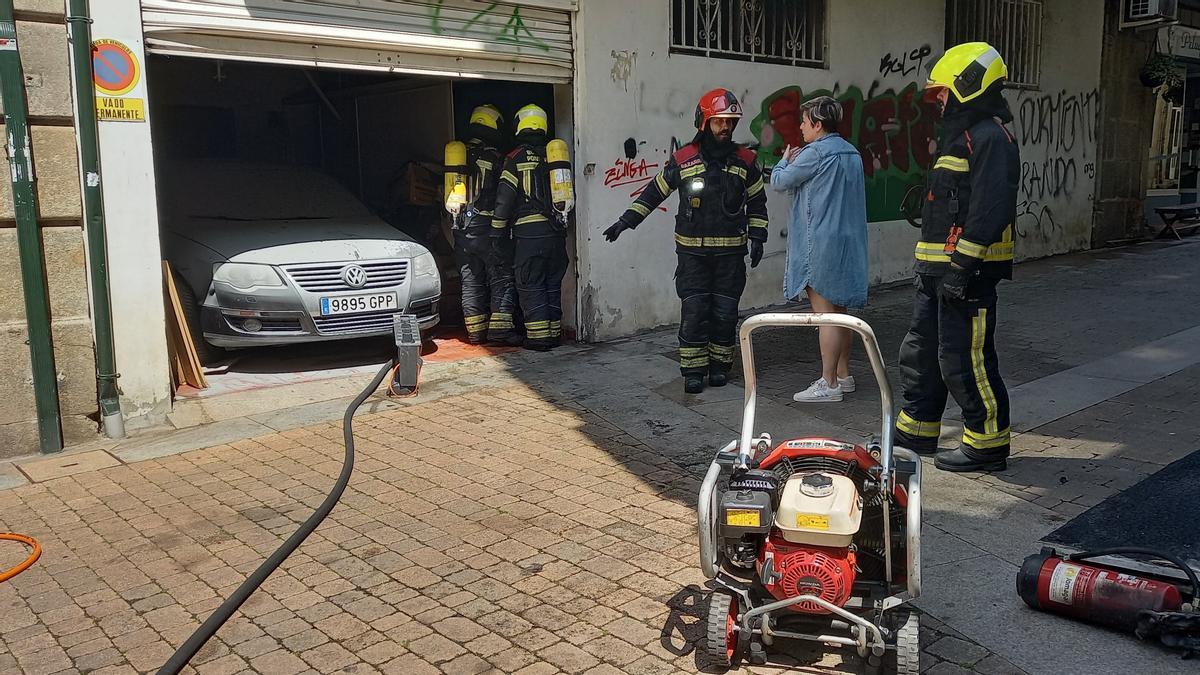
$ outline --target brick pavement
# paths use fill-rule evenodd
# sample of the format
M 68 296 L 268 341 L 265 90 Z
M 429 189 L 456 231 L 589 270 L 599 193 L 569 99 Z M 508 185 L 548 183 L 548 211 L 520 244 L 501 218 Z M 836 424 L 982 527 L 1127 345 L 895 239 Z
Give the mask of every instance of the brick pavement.
M 350 488 L 330 518 L 199 655 L 195 663 L 201 673 L 387 672 L 664 673 L 703 671 L 701 620 L 705 594 L 696 564 L 693 502 L 698 483 L 697 462 L 714 439 L 695 439 L 701 424 L 726 434 L 737 419 L 717 419 L 713 399 L 681 400 L 694 430 L 670 421 L 614 415 L 613 401 L 675 397 L 676 380 L 650 391 L 627 389 L 613 373 L 615 345 L 561 358 L 514 356 L 503 383 L 357 418 L 359 464 Z M 46 549 L 39 564 L 0 588 L 0 671 L 126 673 L 153 669 L 320 502 L 341 465 L 340 425 L 328 423 L 0 491 L 0 527 L 34 534 Z M 1013 386 L 1191 327 L 1199 313 L 1192 244 L 1109 251 L 1024 265 L 1005 295 L 1001 362 Z M 1200 400 L 1196 366 L 1018 436 L 1013 472 L 971 479 L 1067 518 L 1194 448 Z M 863 437 L 875 432 L 878 402 L 864 381 L 852 402 L 815 411 L 790 404 L 790 393 L 815 370 L 812 332 L 764 335 L 763 397 Z M 1020 672 L 1009 663 L 933 617 L 924 617 L 928 672 Z M 908 292 L 880 292 L 863 315 L 874 327 L 890 360 L 907 324 Z M 775 666 L 801 665 L 812 671 L 853 670 L 855 662 L 800 649 L 780 657 Z M 624 348 L 665 354 L 662 340 L 651 336 Z M 598 380 L 611 380 L 607 399 L 579 389 Z M 4 548 L 0 563 L 8 565 L 14 549 Z
M 699 650 L 706 593 L 696 562 L 692 499 L 699 485 L 695 476 L 581 406 L 547 400 L 527 387 L 487 390 L 358 419 L 359 460 L 352 484 L 329 519 L 193 661 L 200 673 L 385 672 L 635 673 L 695 672 L 707 668 Z M 0 526 L 34 534 L 46 550 L 38 564 L 0 589 L 0 637 L 8 651 L 0 657 L 0 671 L 123 673 L 155 669 L 320 500 L 341 465 L 340 427 L 328 424 L 62 478 L 0 492 Z M 933 622 L 925 638 L 945 656 L 945 664 L 997 661 L 984 650 L 949 651 L 952 631 Z M 777 666 L 804 664 L 824 673 L 854 662 L 799 649 L 772 661 Z M 1017 672 L 1002 662 L 993 672 Z

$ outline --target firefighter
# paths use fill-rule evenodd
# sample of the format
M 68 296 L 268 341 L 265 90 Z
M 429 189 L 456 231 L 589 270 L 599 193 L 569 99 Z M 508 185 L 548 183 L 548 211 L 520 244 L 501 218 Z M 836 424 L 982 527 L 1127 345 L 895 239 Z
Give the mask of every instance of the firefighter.
M 456 194 L 448 185 L 447 207 L 454 216 L 455 253 L 459 264 L 462 283 L 462 306 L 469 342 L 476 344 L 487 342 L 519 345 L 520 335 L 514 331 L 513 314 L 517 300 L 513 276 L 513 251 L 510 245 L 492 247 L 490 226 L 495 206 L 503 156 L 497 148 L 503 144 L 502 132 L 503 118 L 498 108 L 490 104 L 476 107 L 470 116 L 465 156 L 453 161 L 465 161 L 463 166 L 448 166 L 448 171 L 465 181 L 465 189 Z M 462 154 L 462 144 L 451 143 L 447 148 L 447 165 L 451 164 L 452 145 Z
M 515 116 L 516 147 L 506 158 L 500 180 L 491 234 L 495 242 L 504 242 L 511 237 L 515 244 L 514 267 L 517 293 L 526 331 L 525 348 L 537 351 L 547 351 L 559 345 L 562 331 L 561 286 L 568 264 L 565 242 L 566 221 L 553 208 L 546 148 L 548 141 L 548 116 L 541 107 L 531 104 L 520 109 Z
M 1001 91 L 1008 71 L 998 51 L 986 43 L 972 42 L 950 48 L 932 68 L 926 94 L 942 103 L 943 121 L 937 156 L 927 178 L 927 195 L 923 205 L 921 235 L 915 251 L 916 295 L 912 323 L 899 352 L 904 403 L 897 419 L 895 443 L 923 454 L 936 454 L 935 467 L 951 472 L 1004 470 L 1010 449 L 1009 396 L 999 371 L 995 341 L 998 282 L 1012 277 L 1016 204 L 1020 168 L 1019 149 L 1008 124 L 1014 119 Z M 964 427 L 959 447 L 938 453 L 939 426 L 949 392 L 962 409 Z
M 678 334 L 680 362 L 685 392 L 694 394 L 704 390 L 706 374 L 711 387 L 725 386 L 733 361 L 738 306 L 746 281 L 745 257 L 749 239 L 751 267 L 756 267 L 761 260 L 768 229 L 766 198 L 762 174 L 753 151 L 732 141 L 732 134 L 743 112 L 733 92 L 718 88 L 703 94 L 695 110 L 695 138 L 672 155 L 661 172 L 651 181 L 630 206 L 603 235 L 611 243 L 625 230 L 635 228 L 673 192 L 679 190 L 680 196 L 675 228 L 677 262 L 675 285 L 681 304 L 681 323 Z

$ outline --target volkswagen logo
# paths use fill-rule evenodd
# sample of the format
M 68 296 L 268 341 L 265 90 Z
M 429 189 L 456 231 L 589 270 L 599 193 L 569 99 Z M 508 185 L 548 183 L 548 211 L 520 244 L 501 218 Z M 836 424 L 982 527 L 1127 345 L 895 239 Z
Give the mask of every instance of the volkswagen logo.
M 360 266 L 356 265 L 348 265 L 341 270 L 341 280 L 348 286 L 355 289 L 364 287 L 369 279 L 366 270 Z

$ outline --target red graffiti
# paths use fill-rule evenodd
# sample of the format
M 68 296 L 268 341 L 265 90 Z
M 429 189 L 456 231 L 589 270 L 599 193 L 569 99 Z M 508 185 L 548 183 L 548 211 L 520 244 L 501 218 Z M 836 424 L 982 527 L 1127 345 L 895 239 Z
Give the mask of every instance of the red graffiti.
M 644 159 L 638 160 L 621 158 L 616 160 L 611 168 L 606 169 L 604 183 L 605 187 L 612 188 L 633 184 L 653 177 L 652 170 L 657 169 L 659 164 L 655 162 L 648 162 Z

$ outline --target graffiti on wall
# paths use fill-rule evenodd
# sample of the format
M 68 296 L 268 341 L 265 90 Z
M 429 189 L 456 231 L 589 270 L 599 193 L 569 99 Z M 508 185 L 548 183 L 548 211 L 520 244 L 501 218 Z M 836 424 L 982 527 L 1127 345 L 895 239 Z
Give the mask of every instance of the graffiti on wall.
M 430 8 L 430 27 L 436 35 L 448 35 L 468 36 L 483 32 L 498 41 L 512 44 L 519 47 L 527 47 L 549 52 L 549 47 L 529 30 L 522 15 L 520 7 L 504 5 L 498 2 L 489 2 L 479 11 L 471 13 L 470 17 L 460 25 L 446 21 L 445 0 L 437 0 Z
M 932 48 L 928 43 L 919 47 L 894 54 L 890 52 L 881 57 L 879 71 L 881 77 L 897 76 L 906 78 L 920 73 L 923 65 L 932 68 L 932 61 L 926 61 L 932 53 Z
M 628 191 L 628 197 L 631 202 L 637 198 L 658 173 L 660 163 L 649 161 L 645 158 L 639 159 L 622 157 L 615 160 L 611 166 L 605 170 L 604 179 L 604 187 L 611 190 L 623 189 Z M 659 205 L 658 210 L 666 212 L 666 207 Z
M 868 220 L 873 222 L 903 219 L 900 208 L 903 196 L 911 186 L 922 184 L 936 150 L 936 125 L 938 118 L 937 105 L 923 100 L 921 87 L 913 83 L 898 91 L 891 89 L 876 93 L 877 83 L 866 92 L 854 86 L 841 92 L 836 84 L 833 90 L 814 90 L 806 92 L 795 86 L 779 90 L 764 99 L 760 113 L 751 121 L 751 131 L 759 142 L 758 155 L 763 166 L 774 167 L 786 145 L 802 145 L 799 110 L 803 102 L 819 95 L 831 95 L 843 105 L 843 119 L 838 132 L 857 148 L 862 156 L 865 170 Z
M 1055 219 L 1051 201 L 1072 199 L 1081 186 L 1090 191 L 1095 177 L 1095 149 L 1098 120 L 1098 90 L 1083 92 L 1064 91 L 1019 95 L 1015 109 L 1017 135 L 1022 155 L 1016 228 L 1019 236 L 1048 242 L 1062 233 L 1062 224 Z

